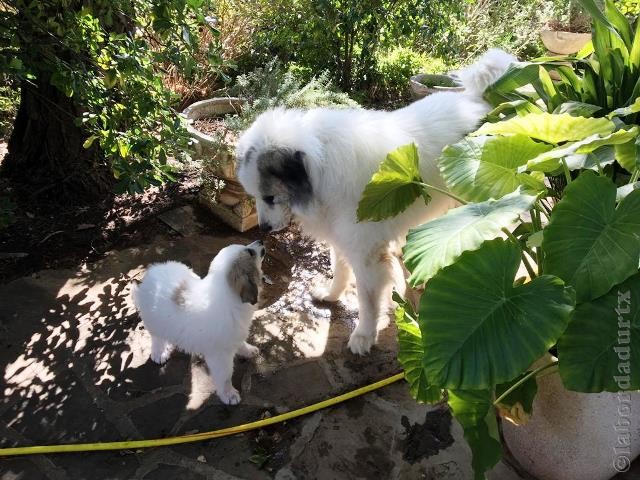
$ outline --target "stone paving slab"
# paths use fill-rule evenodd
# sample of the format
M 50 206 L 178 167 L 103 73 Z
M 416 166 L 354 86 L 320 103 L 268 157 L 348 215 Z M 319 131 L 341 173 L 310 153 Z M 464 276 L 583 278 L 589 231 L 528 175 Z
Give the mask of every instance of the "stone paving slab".
M 0 286 L 0 366 L 3 396 L 0 402 L 0 447 L 48 442 L 90 442 L 157 437 L 205 431 L 245 423 L 312 403 L 399 372 L 394 327 L 381 331 L 379 343 L 367 357 L 353 356 L 345 347 L 358 313 L 353 292 L 337 305 L 313 303 L 307 288 L 319 274 L 327 274 L 327 251 L 294 237 L 269 241 L 265 272 L 274 282 L 266 287 L 252 330 L 252 340 L 262 352 L 255 361 L 236 360 L 233 382 L 240 387 L 244 402 L 234 408 L 220 404 L 203 361 L 177 352 L 163 367 L 148 361 L 149 339 L 129 300 L 129 283 L 141 277 L 147 264 L 170 259 L 186 262 L 203 275 L 216 251 L 230 243 L 248 243 L 245 237 L 232 234 L 215 236 L 196 234 L 186 218 L 188 237 L 162 236 L 148 246 L 111 252 L 101 261 L 74 269 L 46 271 Z M 254 432 L 198 443 L 149 450 L 40 456 L 0 459 L 0 479 L 252 479 L 348 479 L 352 478 L 445 479 L 471 479 L 470 454 L 459 426 L 444 407 L 419 405 L 410 398 L 405 384 L 399 383 L 379 391 L 301 419 Z

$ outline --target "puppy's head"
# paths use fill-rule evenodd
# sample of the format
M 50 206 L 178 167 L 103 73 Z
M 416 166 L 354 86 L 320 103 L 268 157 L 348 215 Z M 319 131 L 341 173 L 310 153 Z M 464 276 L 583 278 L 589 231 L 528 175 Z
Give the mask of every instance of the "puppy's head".
M 262 242 L 259 240 L 247 246 L 239 245 L 230 245 L 221 250 L 215 258 L 210 267 L 210 271 L 221 271 L 225 276 L 231 290 L 237 294 L 242 303 L 248 303 L 253 305 L 257 304 L 262 277 L 262 261 L 265 254 L 265 249 Z
M 308 135 L 302 125 L 302 111 L 277 109 L 262 114 L 246 132 L 239 139 L 237 149 L 237 176 L 246 191 L 255 198 L 260 227 L 264 231 L 277 231 L 287 227 L 291 222 L 293 212 L 306 206 L 312 200 L 313 190 L 309 175 L 309 155 L 313 155 L 318 143 L 313 136 Z

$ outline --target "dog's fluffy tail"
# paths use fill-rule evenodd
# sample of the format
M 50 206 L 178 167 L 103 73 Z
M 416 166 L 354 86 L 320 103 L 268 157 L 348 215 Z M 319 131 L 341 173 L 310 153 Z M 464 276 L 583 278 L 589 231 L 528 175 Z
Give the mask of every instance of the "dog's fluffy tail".
M 507 70 L 509 66 L 517 61 L 516 57 L 500 49 L 493 48 L 487 51 L 473 64 L 465 68 L 454 73 L 455 78 L 465 89 L 465 93 L 473 95 L 482 96 L 485 90 L 499 78 Z

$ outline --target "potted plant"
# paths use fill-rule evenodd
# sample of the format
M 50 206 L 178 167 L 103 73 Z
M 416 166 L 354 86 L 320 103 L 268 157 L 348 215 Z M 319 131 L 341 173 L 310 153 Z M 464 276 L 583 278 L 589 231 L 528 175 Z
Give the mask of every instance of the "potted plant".
M 445 74 L 434 74 L 425 73 L 416 75 L 410 77 L 409 84 L 412 98 L 415 100 L 422 98 L 430 94 L 441 91 L 462 91 L 463 89 L 456 81 L 453 76 Z
M 417 307 L 396 295 L 399 354 L 412 395 L 421 402 L 447 401 L 470 446 L 476 478 L 482 478 L 507 451 L 529 473 L 541 479 L 605 479 L 626 468 L 640 451 L 640 428 L 629 407 L 640 400 L 640 249 L 640 102 L 636 85 L 640 84 L 640 36 L 609 0 L 603 14 L 591 0 L 582 2 L 593 18 L 593 54 L 583 59 L 568 58 L 516 64 L 486 92 L 485 98 L 496 106 L 483 126 L 458 143 L 444 149 L 438 163 L 449 194 L 463 204 L 442 217 L 410 230 L 402 253 L 413 286 L 425 286 Z M 397 213 L 435 189 L 420 177 L 416 146 L 408 145 L 389 155 L 364 192 L 358 215 L 361 221 L 386 217 L 390 203 Z M 562 80 L 553 83 L 547 71 L 557 69 Z
M 565 55 L 574 54 L 580 51 L 590 39 L 590 21 L 589 16 L 576 1 L 570 1 L 564 9 L 556 12 L 556 16 L 547 23 L 540 33 L 541 40 L 550 53 L 556 55 Z

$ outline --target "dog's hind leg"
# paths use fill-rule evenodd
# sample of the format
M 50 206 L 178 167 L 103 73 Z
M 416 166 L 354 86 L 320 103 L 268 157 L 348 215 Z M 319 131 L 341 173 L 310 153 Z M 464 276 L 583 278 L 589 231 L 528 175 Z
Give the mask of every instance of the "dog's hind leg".
M 352 262 L 356 279 L 359 308 L 359 321 L 349 340 L 348 346 L 353 353 L 362 355 L 368 353 L 372 345 L 374 345 L 377 339 L 378 326 L 388 324 L 388 306 L 391 293 L 392 273 L 391 256 L 386 247 L 373 252 L 364 252 L 370 255 L 360 256 Z
M 321 301 L 332 302 L 338 301 L 348 284 L 352 273 L 351 268 L 346 259 L 336 249 L 332 247 L 330 252 L 331 254 L 331 262 L 333 270 L 333 278 L 329 286 L 321 285 L 314 287 L 311 293 L 314 299 Z
M 162 338 L 151 335 L 151 348 L 150 357 L 154 362 L 159 364 L 163 364 L 167 361 L 171 354 L 173 350 L 173 346 L 168 342 Z
M 241 399 L 239 392 L 232 386 L 233 362 L 233 352 L 221 351 L 205 355 L 205 360 L 214 384 L 218 396 L 223 403 L 229 405 L 235 405 L 239 403 Z

